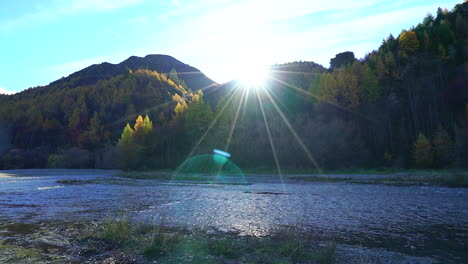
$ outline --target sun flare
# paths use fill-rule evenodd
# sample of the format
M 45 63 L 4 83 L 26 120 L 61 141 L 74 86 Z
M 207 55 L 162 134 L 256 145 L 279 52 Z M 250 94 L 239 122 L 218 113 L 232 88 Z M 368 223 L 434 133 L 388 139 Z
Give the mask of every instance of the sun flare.
M 264 85 L 269 76 L 268 66 L 258 63 L 256 64 L 242 65 L 238 67 L 237 75 L 236 78 L 241 84 L 247 88 L 257 88 L 260 86 Z

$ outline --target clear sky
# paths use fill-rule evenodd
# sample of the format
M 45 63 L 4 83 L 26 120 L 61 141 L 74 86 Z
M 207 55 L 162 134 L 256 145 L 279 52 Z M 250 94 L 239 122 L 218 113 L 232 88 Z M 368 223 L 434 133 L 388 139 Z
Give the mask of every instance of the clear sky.
M 44 85 L 92 64 L 104 62 L 117 63 L 132 55 L 143 56 L 150 54 L 168 54 L 199 69 L 217 82 L 225 82 L 235 78 L 235 70 L 243 64 L 258 63 L 274 64 L 299 60 L 314 61 L 328 67 L 329 60 L 337 53 L 348 50 L 353 51 L 358 58 L 378 47 L 384 38 L 391 33 L 397 36 L 401 31 L 419 23 L 428 12 L 435 14 L 438 6 L 451 10 L 454 5 L 463 1 L 435 0 L 370 0 L 348 1 L 325 0 L 126 0 L 0 0 L 0 92 L 16 92 L 33 86 Z

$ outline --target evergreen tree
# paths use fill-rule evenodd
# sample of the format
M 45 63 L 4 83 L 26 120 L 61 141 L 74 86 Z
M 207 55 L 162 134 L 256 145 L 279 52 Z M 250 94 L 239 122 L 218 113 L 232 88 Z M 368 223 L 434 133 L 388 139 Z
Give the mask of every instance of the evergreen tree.
M 78 127 L 80 123 L 81 115 L 80 110 L 79 108 L 75 108 L 73 112 L 73 113 L 69 119 L 68 123 L 68 127 L 73 129 Z
M 91 148 L 94 148 L 100 145 L 104 142 L 101 142 L 103 135 L 104 130 L 100 120 L 98 112 L 94 112 L 93 117 L 91 118 L 88 132 L 89 134 L 89 139 L 91 144 Z
M 350 51 L 345 51 L 347 52 L 344 52 L 336 54 L 336 56 L 330 60 L 330 69 L 334 69 L 350 65 L 356 60 L 355 57 L 354 53 Z
M 136 112 L 135 108 L 133 104 L 128 104 L 127 109 L 126 107 L 125 118 L 127 122 L 128 122 L 132 120 L 136 114 Z
M 159 114 L 158 119 L 160 125 L 162 125 L 166 124 L 167 120 L 165 113 L 161 111 Z
M 137 146 L 134 139 L 134 131 L 128 123 L 127 123 L 117 145 L 118 162 L 119 160 L 118 166 L 122 169 L 127 170 L 136 168 L 138 155 L 137 150 Z
M 422 24 L 423 26 L 428 27 L 432 26 L 435 20 L 434 16 L 430 13 L 428 13 L 425 17 Z
M 424 31 L 423 36 L 423 42 L 425 51 L 427 51 L 431 50 L 432 44 L 432 42 L 427 31 Z

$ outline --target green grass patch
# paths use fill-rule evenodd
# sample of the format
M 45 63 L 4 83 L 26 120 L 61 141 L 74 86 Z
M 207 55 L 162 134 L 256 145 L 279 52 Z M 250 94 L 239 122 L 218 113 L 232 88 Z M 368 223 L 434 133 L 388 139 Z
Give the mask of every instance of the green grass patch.
M 170 228 L 159 225 L 132 223 L 126 218 L 108 219 L 97 226 L 87 229 L 88 235 L 81 239 L 79 243 L 85 243 L 89 253 L 102 251 L 102 248 L 115 248 L 132 255 L 151 261 L 156 261 L 160 263 L 283 263 L 331 263 L 335 252 L 332 248 L 321 246 L 315 241 L 311 235 L 297 228 L 283 227 L 276 230 L 266 237 L 240 236 L 238 234 L 221 232 L 211 233 L 201 230 L 195 230 L 189 231 L 184 229 Z M 97 246 L 106 242 L 109 246 Z
M 308 181 L 313 182 L 347 182 L 353 180 L 349 177 L 337 177 L 317 176 L 291 176 L 293 177 L 289 177 L 289 179 L 298 180 Z
M 163 173 L 158 171 L 128 171 L 126 172 L 121 172 L 118 176 L 123 178 L 138 179 L 154 180 L 177 181 L 187 181 L 206 184 L 214 184 L 237 185 L 251 185 L 248 183 L 240 182 L 236 182 L 235 179 L 231 181 L 227 181 L 219 180 L 218 177 L 223 175 L 215 175 L 217 176 L 206 174 L 182 174 L 174 175 L 168 172 Z
M 290 179 L 314 182 L 342 182 L 360 184 L 380 184 L 396 186 L 413 186 L 426 185 L 435 186 L 458 187 L 468 187 L 468 171 L 458 170 L 420 170 L 418 171 L 410 171 L 402 172 L 384 177 L 379 178 L 375 177 L 366 178 L 340 177 L 332 177 L 320 175 L 308 176 L 291 176 Z
M 21 246 L 4 244 L 4 242 L 0 241 L 0 262 L 3 261 L 7 262 L 14 261 L 14 262 L 11 263 L 19 263 L 15 261 L 19 261 L 26 263 L 40 256 L 40 253 L 35 249 L 26 248 Z
M 162 255 L 165 255 L 173 251 L 178 247 L 182 240 L 182 236 L 177 233 L 168 233 L 164 232 L 158 228 L 155 228 L 153 232 L 152 239 L 149 245 L 144 248 L 144 255 L 148 257 L 158 257 Z
M 118 176 L 125 178 L 138 179 L 152 179 L 167 180 L 171 180 L 172 178 L 172 174 L 171 172 L 151 171 L 123 171 L 118 174 Z
M 238 258 L 241 254 L 241 249 L 238 241 L 234 239 L 230 238 L 220 238 L 216 239 L 209 239 L 207 244 L 210 253 L 216 256 L 221 256 L 230 259 L 234 259 Z
M 335 244 L 331 244 L 322 248 L 315 253 L 314 254 L 313 258 L 319 263 L 324 264 L 329 264 L 334 263 L 335 256 L 336 252 L 336 246 Z
M 129 171 L 125 172 L 122 172 L 118 174 L 119 176 L 124 178 L 139 179 L 146 179 L 151 180 L 149 179 L 164 180 L 170 180 L 193 181 L 208 181 L 212 179 L 213 178 L 208 175 L 180 175 L 174 176 L 171 172 L 149 171 Z
M 133 237 L 133 228 L 130 224 L 130 219 L 124 218 L 117 220 L 107 219 L 102 222 L 102 235 L 105 239 L 114 244 L 126 244 L 130 243 Z

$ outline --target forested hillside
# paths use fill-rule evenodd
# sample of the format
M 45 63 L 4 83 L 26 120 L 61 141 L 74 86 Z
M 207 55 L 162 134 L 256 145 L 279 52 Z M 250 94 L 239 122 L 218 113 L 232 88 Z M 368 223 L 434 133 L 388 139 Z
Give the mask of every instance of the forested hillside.
M 349 51 L 337 54 L 331 61 L 329 70 L 312 62 L 297 62 L 271 66 L 270 77 L 262 88 L 244 89 L 241 84 L 235 81 L 222 85 L 215 84 L 196 69 L 178 68 L 178 64 L 161 67 L 155 57 L 150 57 L 151 64 L 142 63 L 141 58 L 132 57 L 115 67 L 109 64 L 95 65 L 43 87 L 29 89 L 16 95 L 0 96 L 0 117 L 3 121 L 2 135 L 9 136 L 14 147 L 3 155 L 0 165 L 3 169 L 39 167 L 86 167 L 136 169 L 141 168 L 174 168 L 189 156 L 210 152 L 214 147 L 232 152 L 232 159 L 242 168 L 276 168 L 278 164 L 283 168 L 322 168 L 327 169 L 389 167 L 404 168 L 438 168 L 468 165 L 468 2 L 454 6 L 453 11 L 439 9 L 435 16 L 428 14 L 421 23 L 397 36 L 390 36 L 383 41 L 382 45 L 359 60 Z

